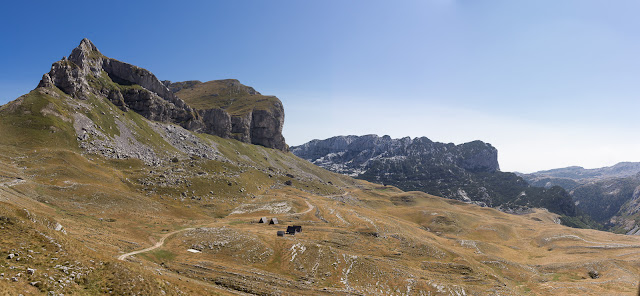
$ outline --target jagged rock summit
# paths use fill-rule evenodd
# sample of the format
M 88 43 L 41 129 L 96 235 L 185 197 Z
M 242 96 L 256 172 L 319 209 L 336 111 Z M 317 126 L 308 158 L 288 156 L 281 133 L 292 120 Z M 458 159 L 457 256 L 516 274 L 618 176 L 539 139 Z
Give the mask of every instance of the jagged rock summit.
M 498 208 L 504 211 L 521 213 L 532 207 L 544 207 L 555 213 L 572 216 L 576 215 L 575 207 L 568 195 L 561 187 L 555 187 L 546 189 L 529 186 L 522 178 L 512 173 L 500 171 L 497 157 L 498 151 L 491 144 L 480 141 L 474 141 L 457 145 L 450 143 L 441 143 L 432 141 L 426 137 L 393 139 L 388 136 L 367 135 L 363 136 L 338 136 L 323 140 L 314 140 L 302 145 L 291 148 L 292 153 L 326 169 L 373 182 L 393 185 L 405 191 L 421 191 L 435 195 Z
M 393 139 L 386 135 L 382 137 L 374 135 L 355 136 L 351 135 L 334 137 L 324 140 L 313 140 L 300 146 L 292 147 L 292 152 L 298 156 L 328 169 L 352 176 L 358 176 L 368 170 L 375 163 L 381 162 L 386 163 L 397 163 L 412 158 L 418 158 L 422 160 L 417 164 L 431 162 L 440 166 L 449 165 L 475 172 L 492 172 L 500 170 L 497 158 L 497 149 L 487 143 L 480 141 L 475 141 L 458 145 L 434 142 L 425 137 Z
M 69 58 L 57 63 L 38 88 L 0 107 L 0 245 L 4 251 L 0 268 L 0 295 L 39 294 L 84 295 L 390 295 L 623 295 L 637 288 L 640 237 L 566 228 L 553 223 L 564 218 L 542 210 L 516 216 L 418 192 L 407 192 L 329 172 L 289 153 L 188 130 L 175 123 L 177 115 L 188 119 L 180 125 L 205 124 L 222 129 L 233 128 L 235 118 L 249 121 L 251 142 L 262 132 L 256 110 L 276 109 L 275 100 L 235 81 L 168 83 L 171 93 L 163 92 L 149 72 L 104 57 L 87 41 Z M 471 156 L 457 155 L 451 145 L 432 143 L 428 139 L 412 140 L 406 155 L 387 153 L 372 171 L 389 180 L 406 181 L 405 185 L 482 198 L 484 203 L 508 207 L 561 205 L 565 198 L 535 202 L 536 190 L 512 174 L 493 170 L 491 147 L 479 141 L 463 150 Z M 228 126 L 212 125 L 200 112 L 218 110 L 228 115 Z M 151 110 L 158 116 L 166 116 L 168 122 L 151 121 L 132 109 Z M 305 229 L 294 236 L 276 236 L 291 224 Z M 277 225 L 250 223 L 266 216 L 279 219 Z M 432 151 L 456 157 L 440 159 Z M 111 102 L 121 98 L 119 106 Z M 349 141 L 335 141 L 339 146 Z
M 145 69 L 104 56 L 90 40 L 85 38 L 71 53 L 69 57 L 54 63 L 50 72 L 43 75 L 38 87 L 56 87 L 65 93 L 77 99 L 85 100 L 93 96 L 108 98 L 111 102 L 124 111 L 132 110 L 151 120 L 174 123 L 193 131 L 206 133 L 226 138 L 234 138 L 244 142 L 287 151 L 288 147 L 282 134 L 284 119 L 284 109 L 281 102 L 274 96 L 263 96 L 251 88 L 244 86 L 235 80 L 235 84 L 254 91 L 245 93 L 228 93 L 225 99 L 230 99 L 231 103 L 225 104 L 215 103 L 219 98 L 214 95 L 196 98 L 202 101 L 208 101 L 210 108 L 195 107 L 189 106 L 181 96 L 168 89 L 169 83 L 163 83 L 152 73 Z M 215 80 L 195 86 L 217 85 Z M 194 97 L 187 94 L 185 99 L 194 101 Z M 240 109 L 235 102 L 239 101 L 242 105 Z M 240 100 L 235 100 L 234 96 L 243 98 Z M 210 94 L 216 90 L 208 89 Z

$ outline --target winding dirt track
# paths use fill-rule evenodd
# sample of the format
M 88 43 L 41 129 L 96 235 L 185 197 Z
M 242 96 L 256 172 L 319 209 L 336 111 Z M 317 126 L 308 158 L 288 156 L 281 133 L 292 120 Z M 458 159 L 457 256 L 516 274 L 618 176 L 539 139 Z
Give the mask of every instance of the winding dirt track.
M 167 238 L 172 235 L 177 233 L 194 229 L 195 228 L 187 228 L 185 229 L 177 230 L 166 234 L 163 236 L 161 238 L 154 246 L 140 250 L 124 254 L 118 256 L 118 259 L 124 261 L 127 257 L 141 253 L 147 252 L 158 248 L 162 246 Z
M 315 207 L 307 200 L 305 200 L 306 203 L 308 207 L 308 209 L 302 212 L 291 214 L 292 215 L 302 215 L 308 213 L 314 209 Z
M 176 230 L 166 234 L 160 238 L 160 239 L 154 246 L 140 250 L 124 254 L 117 257 L 120 260 L 124 261 L 127 257 L 141 253 L 147 252 L 158 248 L 162 246 L 167 238 L 172 235 L 181 232 L 191 230 L 196 228 L 184 228 L 186 229 Z M 306 210 L 301 212 L 292 214 L 293 215 L 302 215 L 311 212 L 315 207 L 307 199 L 305 201 L 308 207 Z M 344 196 L 348 193 L 344 192 L 346 193 L 338 196 Z

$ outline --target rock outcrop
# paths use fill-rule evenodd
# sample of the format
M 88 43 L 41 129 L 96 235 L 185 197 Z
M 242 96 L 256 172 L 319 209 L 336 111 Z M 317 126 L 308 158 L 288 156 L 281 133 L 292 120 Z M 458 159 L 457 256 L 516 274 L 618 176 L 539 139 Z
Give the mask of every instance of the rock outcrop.
M 216 122 L 216 131 L 220 134 L 245 142 L 287 151 L 288 147 L 282 134 L 284 122 L 284 109 L 280 100 L 273 96 L 265 96 L 234 79 L 229 79 L 205 82 L 195 81 L 176 82 L 164 81 L 165 85 L 179 97 L 193 107 L 202 118 L 208 118 Z M 229 120 L 226 115 L 221 115 L 225 112 L 229 114 Z M 205 119 L 205 123 L 210 121 Z
M 543 186 L 547 188 L 554 186 L 560 186 L 567 190 L 578 208 L 596 221 L 602 223 L 607 229 L 622 233 L 640 235 L 640 162 L 622 162 L 608 167 L 589 169 L 577 166 L 553 169 L 520 175 L 532 186 Z
M 281 102 L 269 110 L 253 110 L 251 114 L 251 122 L 250 129 L 251 143 L 286 151 L 288 148 L 282 135 L 282 130 L 284 123 L 284 112 Z
M 571 179 L 583 183 L 588 183 L 586 182 L 613 178 L 630 177 L 635 175 L 640 172 L 640 162 L 621 162 L 612 166 L 592 169 L 587 169 L 577 166 L 540 171 L 534 173 L 528 174 L 533 177 L 539 176 L 546 177 Z M 525 179 L 527 179 L 527 175 L 525 175 Z
M 435 195 L 498 208 L 508 212 L 521 212 L 531 207 L 544 207 L 555 213 L 571 216 L 577 214 L 576 209 L 568 193 L 560 187 L 544 188 L 530 186 L 520 177 L 512 173 L 498 171 L 497 150 L 492 145 L 479 141 L 475 141 L 458 145 L 434 142 L 425 137 L 393 139 L 388 136 L 368 135 L 364 136 L 342 136 L 321 140 L 314 140 L 305 144 L 290 148 L 294 154 L 326 169 L 373 182 L 393 185 L 405 191 L 421 191 Z
M 215 109 L 201 110 L 197 110 L 204 122 L 210 123 L 205 126 L 204 132 L 210 134 L 216 135 L 225 138 L 230 138 L 232 130 L 232 119 L 229 113 L 222 109 L 216 108 Z M 248 143 L 249 141 L 242 139 L 237 139 Z
M 408 137 L 397 139 L 393 139 L 388 136 L 366 135 L 364 136 L 342 136 L 334 137 L 324 140 L 315 140 L 292 148 L 292 152 L 300 157 L 311 161 L 323 167 L 348 175 L 357 176 L 368 170 L 374 162 L 403 162 L 409 157 L 417 157 L 426 162 L 431 162 L 440 166 L 449 165 L 466 170 L 477 172 L 491 172 L 500 170 L 497 158 L 497 149 L 487 143 L 476 141 L 459 145 L 434 142 L 425 137 L 412 139 Z
M 612 178 L 594 181 L 589 182 L 578 186 L 570 191 L 573 199 L 579 208 L 589 215 L 595 220 L 602 223 L 609 223 L 613 216 L 618 216 L 627 217 L 635 215 L 638 211 L 637 204 L 640 204 L 638 187 L 640 189 L 640 175 L 622 178 Z
M 69 57 L 53 64 L 50 72 L 44 75 L 38 87 L 55 87 L 77 99 L 85 100 L 94 97 L 104 97 L 124 111 L 132 110 L 151 120 L 167 123 L 175 123 L 189 130 L 207 133 L 226 138 L 234 138 L 244 142 L 287 151 L 287 146 L 281 133 L 284 120 L 284 112 L 281 102 L 276 98 L 267 109 L 262 105 L 238 119 L 224 108 L 196 109 L 190 106 L 167 87 L 169 83 L 161 82 L 148 70 L 104 56 L 90 40 L 84 38 L 78 47 L 73 50 Z M 185 83 L 186 88 L 192 84 Z

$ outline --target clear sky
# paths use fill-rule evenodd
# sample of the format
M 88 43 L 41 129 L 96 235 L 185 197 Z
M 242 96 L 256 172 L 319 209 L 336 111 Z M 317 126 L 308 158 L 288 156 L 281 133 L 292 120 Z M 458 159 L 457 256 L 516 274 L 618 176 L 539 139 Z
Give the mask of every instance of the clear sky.
M 33 89 L 52 63 L 67 55 L 85 37 L 90 38 L 105 55 L 149 69 L 161 79 L 175 81 L 235 78 L 265 94 L 278 96 L 284 103 L 286 116 L 284 134 L 289 145 L 298 145 L 313 139 L 322 139 L 337 135 L 387 134 L 393 137 L 425 136 L 435 141 L 461 143 L 478 139 L 493 144 L 499 151 L 501 170 L 526 172 L 575 165 L 591 168 L 611 165 L 621 161 L 640 161 L 639 112 L 640 106 L 640 1 L 557 0 L 503 1 L 448 0 L 382 1 L 369 0 L 329 1 L 234 0 L 234 1 L 13 1 L 4 4 L 0 14 L 0 103 L 4 104 Z

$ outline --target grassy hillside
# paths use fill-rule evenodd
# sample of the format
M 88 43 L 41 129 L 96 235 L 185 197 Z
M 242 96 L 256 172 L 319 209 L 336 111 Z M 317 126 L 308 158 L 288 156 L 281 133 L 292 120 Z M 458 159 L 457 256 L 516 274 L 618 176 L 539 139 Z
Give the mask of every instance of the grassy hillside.
M 404 192 L 394 187 L 369 183 L 326 171 L 289 153 L 204 134 L 195 134 L 174 125 L 151 122 L 131 111 L 124 112 L 103 97 L 75 100 L 54 89 L 39 89 L 0 108 L 0 211 L 0 295 L 33 295 L 47 293 L 81 295 L 222 295 L 243 293 L 265 295 L 569 295 L 634 294 L 638 275 L 640 238 L 588 230 L 573 229 L 557 225 L 558 215 L 539 210 L 527 215 L 514 215 L 417 192 Z M 279 238 L 275 233 L 289 225 L 301 225 L 304 232 Z M 281 224 L 271 225 L 256 223 L 260 217 L 277 218 Z M 151 247 L 162 241 L 158 248 L 132 255 L 126 254 Z M 145 158 L 152 154 L 160 161 L 148 163 Z M 10 253 L 19 255 L 7 260 Z
M 278 98 L 274 96 L 264 96 L 257 92 L 252 88 L 241 84 L 238 80 L 232 79 L 226 80 L 216 80 L 203 83 L 194 82 L 194 83 L 183 82 L 177 83 L 171 88 L 175 90 L 180 89 L 175 94 L 193 108 L 202 110 L 207 109 L 219 108 L 224 109 L 233 116 L 243 115 L 255 110 L 270 109 L 275 104 L 281 104 Z

